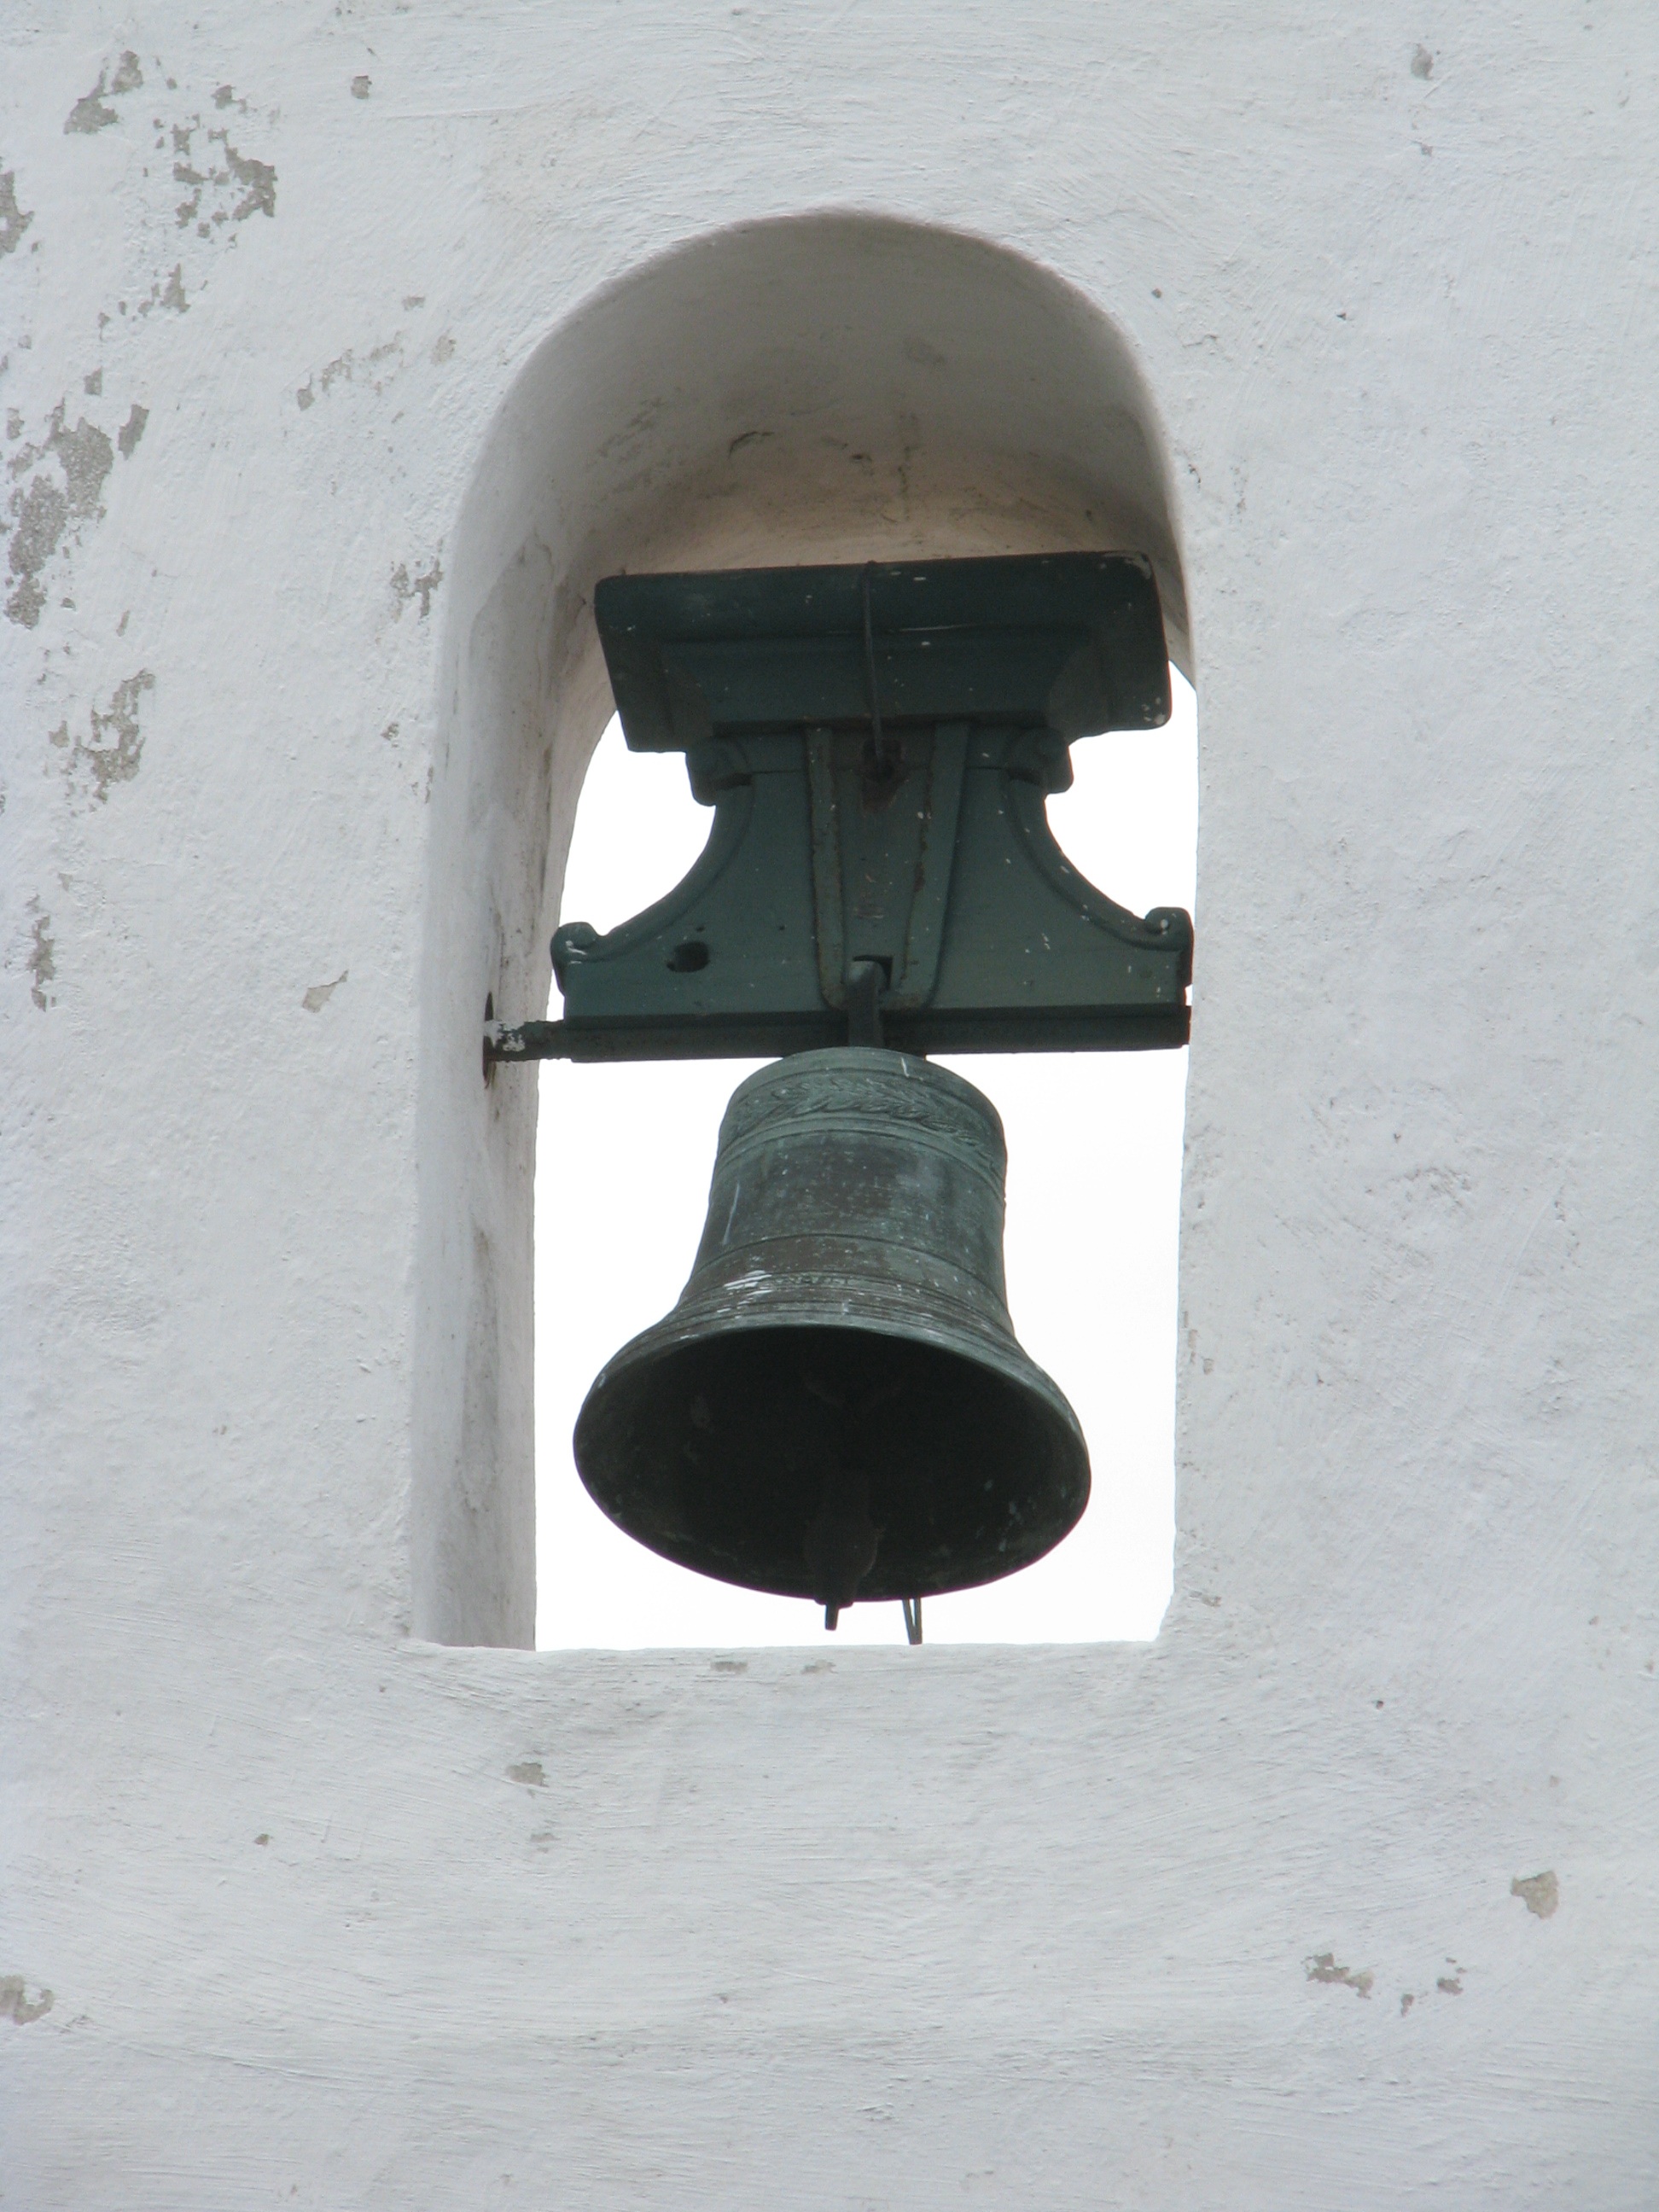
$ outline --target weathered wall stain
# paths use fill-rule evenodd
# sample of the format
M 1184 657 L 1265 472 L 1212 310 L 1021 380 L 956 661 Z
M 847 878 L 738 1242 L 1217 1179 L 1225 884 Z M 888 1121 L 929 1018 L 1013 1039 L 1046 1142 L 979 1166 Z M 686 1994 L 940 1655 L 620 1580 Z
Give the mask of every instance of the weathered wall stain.
M 144 741 L 138 718 L 142 696 L 155 687 L 154 673 L 143 668 L 115 687 L 107 708 L 101 712 L 94 706 L 89 709 L 91 736 L 88 743 L 76 736 L 71 744 L 67 721 L 51 733 L 50 743 L 68 753 L 64 773 L 72 776 L 83 763 L 89 775 L 97 802 L 106 803 L 111 784 L 132 780 L 138 773 Z
M 1558 1877 L 1553 1870 L 1546 1870 L 1530 1877 L 1511 1879 L 1510 1894 L 1522 1899 L 1531 1914 L 1541 1918 L 1552 1917 L 1557 1910 L 1559 1899 Z
M 64 427 L 64 406 L 61 401 L 54 414 L 46 448 L 58 458 L 65 480 L 70 515 L 76 520 L 87 519 L 98 511 L 99 496 L 113 463 L 113 449 L 106 434 L 82 416 L 72 431 Z
M 35 469 L 27 484 L 12 492 L 9 509 L 15 519 L 7 559 L 15 583 L 5 609 L 9 618 L 27 629 L 36 626 L 46 599 L 41 574 L 70 527 L 102 515 L 100 497 L 115 455 L 107 434 L 82 416 L 72 430 L 65 427 L 65 404 L 61 400 L 52 412 L 46 437 L 40 445 L 26 444 L 7 463 L 14 480 Z M 62 479 L 36 464 L 55 459 Z
M 143 167 L 142 176 L 155 181 L 142 188 L 135 179 L 129 185 L 129 198 L 149 203 L 143 211 L 152 251 L 167 252 L 167 237 L 181 230 L 234 246 L 241 226 L 255 214 L 275 217 L 278 175 L 274 164 L 246 152 L 230 137 L 231 119 L 210 125 L 198 106 L 194 111 L 153 113 L 152 153 L 173 155 L 170 166 Z M 64 130 L 85 135 L 131 118 L 107 103 L 146 82 L 136 56 L 127 52 L 112 71 L 106 64 L 94 89 L 75 105 Z M 180 262 L 155 278 L 145 298 L 118 301 L 116 313 L 144 317 L 160 308 L 183 313 L 199 280 L 195 270 L 187 283 Z M 212 94 L 214 108 L 249 117 L 251 105 L 228 84 L 220 84 Z M 169 74 L 165 79 L 168 93 L 178 94 L 178 80 Z M 0 207 L 0 239 L 6 235 L 4 211 Z
M 346 350 L 319 370 L 310 373 L 305 384 L 295 391 L 296 404 L 303 412 L 328 392 L 337 381 L 356 382 L 360 366 L 374 394 L 379 395 L 404 368 L 402 332 L 372 349 L 359 364 L 352 349 Z M 395 361 L 395 365 L 380 374 L 373 374 L 386 363 Z
M 135 402 L 132 405 L 127 421 L 118 434 L 117 444 L 123 458 L 130 458 L 143 435 L 148 419 L 148 409 Z
M 1370 1970 L 1358 1972 L 1335 1963 L 1333 1953 L 1328 1952 L 1304 1960 L 1307 1978 L 1310 1982 L 1337 1984 L 1351 1988 L 1362 1998 L 1369 1998 L 1376 1978 Z
M 68 501 L 63 490 L 48 478 L 36 477 L 25 492 L 14 493 L 10 505 L 16 521 L 9 540 L 9 565 L 17 581 L 6 603 L 8 618 L 26 628 L 35 628 L 46 602 L 46 592 L 39 580 L 40 573 L 57 549 L 69 520 Z
M 438 558 L 434 556 L 427 571 L 410 577 L 407 565 L 400 562 L 393 568 L 391 577 L 391 587 L 397 603 L 396 616 L 400 618 L 404 605 L 413 598 L 419 597 L 421 618 L 425 619 L 429 614 L 432 596 L 443 579 L 443 571 Z
M 206 140 L 221 145 L 224 156 L 220 163 L 205 155 L 206 167 L 198 169 L 189 158 L 194 133 L 203 127 L 198 115 L 185 125 L 173 125 L 173 181 L 186 186 L 187 197 L 176 204 L 174 217 L 177 228 L 187 228 L 193 223 L 199 236 L 210 237 L 214 226 L 243 222 L 257 211 L 274 218 L 277 176 L 274 165 L 243 155 L 229 139 L 227 128 L 207 129 Z
M 48 597 L 42 574 L 69 532 L 102 517 L 101 493 L 114 461 L 115 448 L 106 433 L 82 415 L 72 428 L 67 427 L 65 403 L 60 400 L 51 415 L 46 436 L 40 443 L 24 442 L 7 461 L 8 472 L 16 484 L 8 504 L 11 520 L 8 562 L 14 585 L 6 603 L 6 614 L 13 622 L 30 629 L 37 625 Z M 124 454 L 132 449 L 123 441 Z
M 307 377 L 307 384 L 296 390 L 296 403 L 302 411 L 310 409 L 318 397 L 325 395 L 337 380 L 343 378 L 349 381 L 353 375 L 353 356 L 349 350 Z
M 506 1769 L 507 1778 L 527 1786 L 538 1788 L 545 1786 L 544 1770 L 541 1760 L 531 1759 L 515 1764 Z
M 100 70 L 95 87 L 75 103 L 63 127 L 66 135 L 94 133 L 115 124 L 119 118 L 116 111 L 105 104 L 106 95 L 113 99 L 141 87 L 144 81 L 137 55 L 129 49 L 121 54 L 112 78 L 107 69 Z
M 30 911 L 33 916 L 30 951 L 27 964 L 32 977 L 31 997 L 36 1007 L 44 1012 L 55 1000 L 46 987 L 56 977 L 55 942 L 50 933 L 50 917 L 40 907 L 38 896 L 30 902 Z
M 27 1996 L 27 1985 L 23 1977 L 13 1974 L 0 1977 L 0 2018 L 9 2018 L 20 2026 L 33 2023 L 51 2010 L 54 2001 L 53 1991 L 42 1987 L 36 2000 L 31 2001 Z
M 339 975 L 331 982 L 309 988 L 303 993 L 301 1003 L 306 1011 L 319 1012 L 327 1003 L 336 990 L 349 979 L 349 970 L 343 970 Z
M 0 257 L 15 251 L 33 219 L 33 211 L 21 210 L 16 197 L 15 171 L 0 171 Z

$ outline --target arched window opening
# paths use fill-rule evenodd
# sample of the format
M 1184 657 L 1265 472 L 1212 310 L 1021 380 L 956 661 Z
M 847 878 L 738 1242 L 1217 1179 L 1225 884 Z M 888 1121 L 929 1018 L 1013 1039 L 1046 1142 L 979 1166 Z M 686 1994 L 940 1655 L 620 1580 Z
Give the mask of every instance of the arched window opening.
M 940 1055 L 998 1106 L 1009 1146 L 1006 1261 L 1011 1310 L 1023 1344 L 1071 1399 L 1090 1444 L 1094 1489 L 1082 1522 L 1049 1556 L 1006 1581 L 927 1601 L 928 1642 L 1045 1642 L 1150 1638 L 1170 1595 L 1179 1194 L 1187 1054 L 1179 1052 Z M 616 1528 L 586 1495 L 571 1458 L 571 1429 L 592 1375 L 624 1341 L 659 1318 L 679 1296 L 701 1232 L 718 1127 L 728 1097 L 756 1063 L 720 1060 L 640 1065 L 541 1064 L 536 1302 L 538 1631 L 540 1647 L 744 1646 L 822 1642 L 822 1619 L 811 1605 L 717 1583 L 659 1559 Z M 1197 786 L 1195 696 L 1172 669 L 1173 715 L 1163 730 L 1097 736 L 1075 744 L 1073 788 L 1048 803 L 1055 836 L 1083 874 L 1131 911 L 1194 904 Z M 679 881 L 703 848 L 712 816 L 692 799 L 681 757 L 629 754 L 614 719 L 597 749 L 580 796 L 561 914 L 609 930 Z M 902 1644 L 906 1634 L 897 1604 L 857 1604 L 842 1615 L 838 1634 L 846 1642 Z
M 683 1570 L 634 1622 L 582 1613 L 591 1579 L 566 1561 L 556 1483 L 544 1483 L 537 1543 L 535 1459 L 564 1467 L 574 1396 L 636 1324 L 665 1313 L 690 1272 L 722 1105 L 741 1071 L 735 1066 L 544 1068 L 518 1065 L 479 1083 L 482 1009 L 510 1027 L 548 1012 L 549 939 L 562 915 L 604 925 L 637 902 L 560 892 L 582 780 L 611 706 L 593 595 L 606 575 L 1088 553 L 1144 556 L 1156 583 L 1170 656 L 1190 667 L 1191 636 L 1166 444 L 1127 330 L 1064 276 L 999 244 L 925 224 L 833 210 L 725 229 L 677 246 L 577 301 L 519 366 L 487 430 L 448 546 L 427 849 L 417 1143 L 421 1189 L 410 1499 L 408 1618 L 413 1634 L 446 1644 L 532 1644 L 539 1611 L 544 1641 L 639 1644 L 734 1640 L 678 1610 L 708 1597 Z M 1063 1127 L 1061 1062 L 965 1060 L 961 1072 L 1000 1107 L 1011 1143 L 1009 1282 L 1021 1340 L 1079 1403 L 1097 1470 L 1088 1526 L 1119 1531 L 1086 1573 L 1079 1544 L 1063 1545 L 1048 1576 L 1085 1575 L 1089 1606 L 1045 1608 L 1044 1634 L 1148 1633 L 1158 1605 L 1120 1600 L 1140 1512 L 1110 1505 L 1131 1400 L 1109 1379 L 1157 1364 L 1127 1319 L 1109 1343 L 1074 1311 L 1082 1351 L 1049 1338 L 1033 1291 L 1050 1264 L 1024 1252 L 1024 1219 L 1063 1215 L 1102 1279 L 1134 1283 L 1134 1314 L 1171 1316 L 1182 1054 L 1088 1054 L 1077 1121 Z M 1080 825 L 1092 785 L 1143 741 L 1105 737 L 1077 745 L 1078 793 L 1055 805 L 1054 826 L 1087 876 L 1126 905 L 1191 904 L 1189 828 L 1179 869 L 1135 870 L 1146 845 L 1138 801 L 1122 805 L 1123 854 L 1093 855 Z M 1161 1263 L 1137 1257 L 1124 1211 L 1155 1185 L 1152 1138 L 1125 1159 L 1127 1100 L 1164 1085 L 1176 1103 L 1163 1121 L 1170 1224 Z M 927 1637 L 1018 1633 L 992 1593 L 933 1608 Z M 684 778 L 684 764 L 628 757 L 628 842 L 639 843 L 652 777 Z M 605 1166 L 588 1121 L 623 1127 L 637 1107 L 646 1120 L 626 1161 Z M 1167 1442 L 1161 1448 L 1155 1587 L 1167 1585 Z M 1148 772 L 1182 758 L 1179 735 L 1165 729 L 1144 742 Z M 672 799 L 700 844 L 708 821 L 678 785 Z M 662 890 L 679 872 L 675 860 L 644 871 L 642 894 Z M 808 1633 L 790 1608 L 759 1639 Z M 604 1218 L 594 1233 L 578 1217 L 596 1195 Z

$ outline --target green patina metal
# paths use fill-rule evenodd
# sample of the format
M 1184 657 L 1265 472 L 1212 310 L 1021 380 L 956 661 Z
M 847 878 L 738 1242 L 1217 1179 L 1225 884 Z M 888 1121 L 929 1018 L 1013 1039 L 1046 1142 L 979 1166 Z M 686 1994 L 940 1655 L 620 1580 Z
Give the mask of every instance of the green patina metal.
M 1071 783 L 1070 744 L 1103 731 L 1157 728 L 1170 714 L 1167 653 L 1151 564 L 1139 556 L 1074 555 L 609 578 L 596 588 L 596 618 L 628 746 L 638 751 L 684 751 L 695 796 L 715 813 L 708 846 L 685 879 L 662 900 L 607 935 L 578 921 L 561 926 L 551 945 L 564 1019 L 493 1029 L 487 1050 L 497 1060 L 775 1056 L 852 1041 L 914 1052 L 1179 1047 L 1188 1037 L 1193 925 L 1184 911 L 1162 908 L 1139 918 L 1096 890 L 1067 861 L 1048 831 L 1045 799 Z
M 1003 1257 L 1005 1141 L 995 1107 L 956 1073 L 897 1051 L 843 1047 L 775 1060 L 738 1086 L 724 1115 L 702 1238 L 686 1287 L 672 1311 L 617 1352 L 592 1383 L 574 1429 L 574 1458 L 589 1493 L 614 1522 L 649 1548 L 705 1576 L 823 1605 L 828 1626 L 854 1601 L 911 1600 L 994 1581 L 1028 1565 L 1061 1540 L 1084 1512 L 1091 1488 L 1088 1452 L 1075 1414 L 1055 1383 L 1018 1344 L 1007 1310 Z

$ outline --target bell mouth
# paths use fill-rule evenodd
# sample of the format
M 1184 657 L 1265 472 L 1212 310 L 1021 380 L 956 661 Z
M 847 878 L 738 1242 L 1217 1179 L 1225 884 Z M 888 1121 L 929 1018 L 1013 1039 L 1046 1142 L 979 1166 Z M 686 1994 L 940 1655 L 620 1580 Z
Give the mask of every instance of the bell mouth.
M 646 1547 L 694 1571 L 739 1586 L 830 1605 L 934 1595 L 993 1582 L 1035 1562 L 1074 1528 L 1089 1501 L 1089 1457 L 1075 1415 L 1050 1379 L 985 1317 L 933 1296 L 924 1322 L 896 1285 L 890 1311 L 872 1310 L 868 1279 L 858 1284 L 861 1310 L 826 1318 L 835 1287 L 817 1271 L 808 1283 L 771 1275 L 773 1295 L 761 1304 L 711 1313 L 690 1298 L 617 1354 L 594 1382 L 576 1423 L 574 1455 L 586 1487 L 606 1516 Z

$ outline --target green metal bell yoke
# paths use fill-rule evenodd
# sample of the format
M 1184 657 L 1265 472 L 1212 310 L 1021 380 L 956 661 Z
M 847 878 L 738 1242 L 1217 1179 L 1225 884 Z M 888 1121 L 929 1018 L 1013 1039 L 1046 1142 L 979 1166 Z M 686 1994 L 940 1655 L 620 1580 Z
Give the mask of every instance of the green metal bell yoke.
M 1070 555 L 607 578 L 596 587 L 595 616 L 627 744 L 635 751 L 684 751 L 695 796 L 715 812 L 708 846 L 684 881 L 656 904 L 604 936 L 580 921 L 562 924 L 551 944 L 564 1018 L 491 1026 L 485 1048 L 493 1060 L 769 1057 L 855 1041 L 915 1052 L 1170 1048 L 1187 1042 L 1193 932 L 1186 913 L 1163 908 L 1139 918 L 1102 895 L 1070 865 L 1048 829 L 1045 799 L 1071 784 L 1070 744 L 1092 733 L 1161 726 L 1170 713 L 1166 644 L 1151 565 L 1139 556 Z

